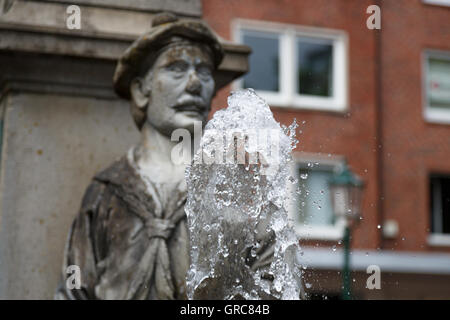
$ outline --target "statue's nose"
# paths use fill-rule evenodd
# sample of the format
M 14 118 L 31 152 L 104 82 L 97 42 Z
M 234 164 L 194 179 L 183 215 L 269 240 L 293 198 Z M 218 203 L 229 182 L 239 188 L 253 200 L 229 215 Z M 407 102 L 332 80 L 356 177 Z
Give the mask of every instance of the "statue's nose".
M 194 71 L 190 73 L 188 82 L 186 87 L 186 91 L 191 94 L 195 95 L 199 95 L 201 91 L 201 82 L 196 72 Z

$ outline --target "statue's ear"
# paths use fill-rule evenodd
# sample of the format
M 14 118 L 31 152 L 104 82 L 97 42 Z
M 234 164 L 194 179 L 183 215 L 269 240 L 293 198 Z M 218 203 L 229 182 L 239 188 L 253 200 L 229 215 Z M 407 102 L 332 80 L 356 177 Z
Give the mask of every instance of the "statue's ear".
M 146 108 L 147 105 L 149 101 L 149 92 L 144 88 L 142 79 L 140 78 L 137 78 L 133 79 L 130 85 L 130 89 L 131 97 L 138 108 L 142 109 Z

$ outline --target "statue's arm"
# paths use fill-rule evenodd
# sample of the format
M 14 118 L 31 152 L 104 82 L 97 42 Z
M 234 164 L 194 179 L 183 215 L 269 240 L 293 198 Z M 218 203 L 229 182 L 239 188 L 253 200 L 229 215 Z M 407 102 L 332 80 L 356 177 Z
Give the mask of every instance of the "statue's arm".
M 85 193 L 80 210 L 78 215 L 72 224 L 66 243 L 61 281 L 55 295 L 55 299 L 73 299 L 77 300 L 84 299 L 95 299 L 95 287 L 98 277 L 97 264 L 98 258 L 96 254 L 96 240 L 98 237 L 96 220 L 97 220 L 99 208 L 103 199 L 105 186 L 101 183 L 94 181 L 88 188 Z M 72 287 L 76 282 L 74 278 L 75 273 L 67 273 L 68 266 L 74 266 L 79 267 L 81 287 L 78 289 Z M 71 272 L 75 269 L 72 267 Z

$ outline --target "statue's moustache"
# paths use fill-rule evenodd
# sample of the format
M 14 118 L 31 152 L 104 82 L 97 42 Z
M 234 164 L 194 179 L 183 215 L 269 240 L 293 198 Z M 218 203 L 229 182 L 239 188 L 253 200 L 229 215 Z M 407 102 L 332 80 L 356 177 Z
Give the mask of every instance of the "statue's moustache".
M 173 108 L 177 111 L 195 111 L 202 112 L 206 111 L 207 107 L 207 106 L 203 100 L 204 99 L 198 98 L 190 98 L 188 99 L 182 99 L 175 104 L 175 105 L 171 107 Z

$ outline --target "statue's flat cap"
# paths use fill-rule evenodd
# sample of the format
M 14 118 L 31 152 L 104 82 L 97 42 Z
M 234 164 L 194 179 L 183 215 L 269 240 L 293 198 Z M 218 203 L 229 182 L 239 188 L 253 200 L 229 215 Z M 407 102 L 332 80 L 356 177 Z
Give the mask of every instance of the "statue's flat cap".
M 152 21 L 152 26 L 151 30 L 134 41 L 119 59 L 113 79 L 114 87 L 117 94 L 122 97 L 128 99 L 130 98 L 130 84 L 132 80 L 142 72 L 143 64 L 150 55 L 154 54 L 167 45 L 171 38 L 176 37 L 207 45 L 211 50 L 216 69 L 223 59 L 223 49 L 218 39 L 208 26 L 201 21 L 182 19 L 178 19 L 174 14 L 168 13 L 162 13 L 155 16 Z

